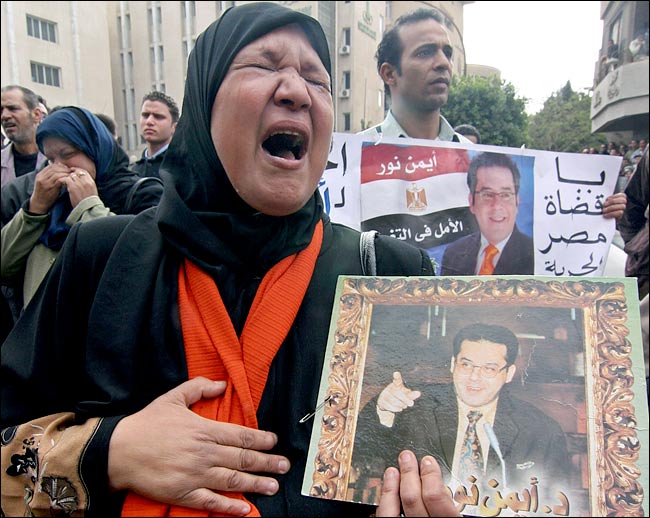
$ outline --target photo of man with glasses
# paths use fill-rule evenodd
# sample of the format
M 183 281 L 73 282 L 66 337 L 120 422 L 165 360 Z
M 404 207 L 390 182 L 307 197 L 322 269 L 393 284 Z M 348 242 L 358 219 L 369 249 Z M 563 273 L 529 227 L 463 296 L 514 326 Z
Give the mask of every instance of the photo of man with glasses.
M 537 478 L 540 494 L 555 496 L 557 490 L 567 492 L 572 464 L 568 454 L 565 433 L 557 422 L 535 406 L 511 395 L 506 388 L 518 371 L 515 363 L 519 355 L 519 341 L 512 331 L 500 325 L 474 323 L 459 329 L 453 340 L 453 353 L 450 366 L 452 384 L 425 384 L 420 387 L 411 387 L 408 380 L 403 380 L 400 372 L 393 372 L 393 381 L 361 410 L 358 421 L 352 463 L 361 475 L 370 478 L 389 466 L 396 465 L 400 450 L 410 449 L 420 458 L 424 455 L 434 455 L 441 466 L 445 481 L 452 490 L 460 485 L 470 487 L 474 481 L 479 488 L 487 489 L 489 480 L 493 479 L 499 482 L 498 489 L 520 492 L 530 487 L 531 479 Z
M 446 248 L 442 260 L 441 275 L 483 275 L 534 274 L 534 260 L 533 239 L 517 228 L 516 221 L 519 204 L 519 192 L 521 176 L 518 167 L 509 155 L 490 152 L 485 152 L 478 155 L 471 161 L 467 175 L 469 208 L 477 221 L 479 230 L 452 243 Z

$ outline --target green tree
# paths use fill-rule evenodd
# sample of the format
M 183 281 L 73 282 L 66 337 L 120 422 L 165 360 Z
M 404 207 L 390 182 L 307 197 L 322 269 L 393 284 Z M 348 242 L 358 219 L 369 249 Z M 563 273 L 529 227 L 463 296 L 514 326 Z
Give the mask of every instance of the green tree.
M 502 146 L 519 147 L 527 142 L 528 117 L 525 111 L 526 99 L 517 96 L 513 85 L 500 80 L 496 77 L 462 76 L 455 76 L 452 82 L 448 102 L 441 111 L 453 127 L 462 124 L 471 124 L 478 129 L 481 135 L 481 143 Z
M 553 94 L 546 100 L 542 109 L 538 113 L 531 116 L 529 128 L 530 147 L 535 149 L 566 152 L 582 152 L 584 148 L 598 147 L 607 141 L 604 134 L 591 134 L 591 122 L 590 118 L 591 96 L 582 92 L 574 92 L 569 80 L 565 86 Z

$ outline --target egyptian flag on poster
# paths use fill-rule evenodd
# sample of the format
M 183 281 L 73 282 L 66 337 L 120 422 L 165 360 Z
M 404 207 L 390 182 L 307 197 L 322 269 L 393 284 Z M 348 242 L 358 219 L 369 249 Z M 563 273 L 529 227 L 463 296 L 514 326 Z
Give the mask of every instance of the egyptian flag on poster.
M 476 222 L 469 210 L 468 198 L 467 173 L 470 161 L 467 150 L 458 148 L 408 145 L 364 143 L 361 150 L 361 208 L 362 230 L 376 230 L 383 234 L 403 240 L 429 251 L 430 256 L 436 248 L 476 231 Z

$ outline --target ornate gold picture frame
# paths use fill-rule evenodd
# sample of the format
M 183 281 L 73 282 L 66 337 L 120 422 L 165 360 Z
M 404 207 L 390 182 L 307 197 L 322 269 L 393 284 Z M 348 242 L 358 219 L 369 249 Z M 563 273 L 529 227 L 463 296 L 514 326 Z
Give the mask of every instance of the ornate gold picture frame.
M 470 501 L 467 491 L 453 494 L 459 509 L 466 514 L 498 516 L 509 508 L 523 516 L 647 516 L 648 466 L 648 411 L 635 279 L 576 280 L 528 276 L 504 277 L 367 277 L 341 276 L 339 280 L 318 401 L 326 403 L 316 412 L 309 458 L 303 484 L 303 494 L 315 497 L 377 504 L 379 487 L 358 487 L 360 476 L 351 463 L 356 449 L 365 448 L 355 439 L 359 414 L 396 369 L 408 372 L 412 382 L 443 378 L 448 371 L 449 341 L 455 327 L 472 320 L 505 323 L 517 330 L 523 347 L 516 380 L 512 384 L 518 396 L 545 406 L 568 431 L 567 440 L 575 467 L 575 489 L 561 493 L 557 502 L 535 502 L 534 508 L 523 506 L 509 505 L 499 492 Z M 411 314 L 418 314 L 420 326 L 402 327 Z M 420 329 L 423 346 L 414 346 L 414 329 Z M 395 337 L 382 341 L 382 336 L 397 328 Z

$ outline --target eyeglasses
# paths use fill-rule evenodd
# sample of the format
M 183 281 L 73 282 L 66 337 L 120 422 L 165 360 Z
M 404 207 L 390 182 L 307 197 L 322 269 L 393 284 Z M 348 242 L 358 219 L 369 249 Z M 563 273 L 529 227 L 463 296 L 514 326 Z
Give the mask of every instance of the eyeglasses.
M 464 375 L 471 375 L 474 370 L 478 368 L 482 376 L 486 378 L 492 378 L 496 377 L 499 373 L 506 369 L 507 369 L 508 365 L 503 366 L 505 367 L 499 368 L 493 364 L 481 365 L 475 365 L 472 361 L 463 359 L 456 363 L 460 373 Z
M 514 192 L 509 191 L 497 192 L 486 189 L 473 193 L 483 202 L 488 203 L 493 203 L 498 200 L 504 203 L 511 203 L 514 199 L 516 195 Z

